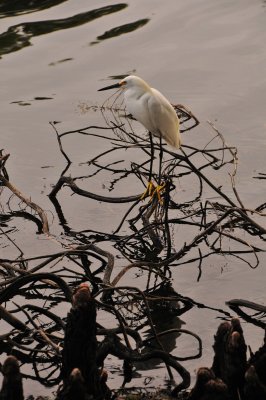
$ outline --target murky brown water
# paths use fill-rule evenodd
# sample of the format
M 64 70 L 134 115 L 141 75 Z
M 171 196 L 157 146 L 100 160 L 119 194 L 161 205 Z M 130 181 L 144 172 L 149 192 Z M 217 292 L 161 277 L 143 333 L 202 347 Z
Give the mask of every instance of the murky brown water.
M 130 1 L 126 3 L 88 1 L 77 1 L 49 1 L 43 9 L 22 7 L 7 12 L 9 7 L 0 6 L 1 23 L 0 27 L 1 147 L 11 154 L 8 169 L 11 181 L 37 203 L 52 213 L 53 209 L 47 196 L 65 165 L 57 146 L 56 137 L 48 121 L 61 121 L 60 131 L 96 124 L 103 125 L 104 121 L 99 111 L 82 112 L 84 105 L 101 104 L 105 98 L 97 89 L 107 84 L 110 77 L 134 72 L 160 90 L 173 102 L 187 105 L 201 121 L 200 127 L 182 136 L 185 145 L 204 146 L 209 139 L 205 125 L 206 120 L 212 120 L 223 134 L 226 142 L 238 147 L 239 167 L 236 181 L 239 194 L 247 208 L 253 208 L 265 201 L 265 180 L 252 179 L 260 172 L 266 172 L 265 163 L 266 124 L 265 119 L 266 87 L 266 11 L 265 2 L 258 0 L 213 1 L 209 0 Z M 243 298 L 260 303 L 265 303 L 265 259 L 262 255 L 260 266 L 254 271 L 242 262 L 217 256 L 204 264 L 202 278 L 197 282 L 198 271 L 195 265 L 185 265 L 174 269 L 173 287 L 185 296 L 189 296 L 213 307 L 226 308 L 225 301 L 234 298 Z M 119 209 L 115 206 L 104 208 L 97 203 L 76 199 L 74 213 L 73 202 L 61 198 L 66 216 L 77 229 L 86 228 L 88 221 L 92 229 L 103 230 L 110 225 L 110 232 L 120 219 Z M 198 333 L 204 340 L 204 351 L 202 359 L 184 364 L 193 372 L 196 367 L 210 364 L 212 356 L 211 344 L 218 321 L 216 312 L 194 309 L 184 316 L 183 321 L 189 329 Z M 89 137 L 74 136 L 66 139 L 65 146 L 74 162 L 73 173 L 79 170 L 79 164 L 86 161 L 99 152 L 103 141 Z M 37 236 L 32 226 L 21 222 L 16 237 L 16 243 L 23 248 L 28 256 L 56 251 L 57 244 Z M 244 324 L 247 341 L 255 349 L 261 344 L 262 330 Z M 51 232 L 58 236 L 62 229 L 50 213 Z M 8 246 L 1 249 L 2 257 L 15 257 L 14 247 Z M 39 388 L 28 382 L 26 391 L 38 393 Z M 161 376 L 159 370 L 145 372 L 144 376 Z M 101 184 L 96 177 L 91 183 L 101 188 Z M 188 343 L 175 351 L 181 353 Z M 121 187 L 121 193 L 127 193 L 128 188 Z M 224 180 L 230 182 L 226 174 Z M 117 380 L 113 377 L 115 387 Z

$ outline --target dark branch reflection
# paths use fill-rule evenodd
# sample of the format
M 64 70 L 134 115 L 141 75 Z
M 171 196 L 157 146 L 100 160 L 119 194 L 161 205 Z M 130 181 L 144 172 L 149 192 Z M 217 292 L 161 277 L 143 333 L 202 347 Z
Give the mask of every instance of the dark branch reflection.
M 0 35 L 0 55 L 7 54 L 31 45 L 31 38 L 37 36 L 47 34 L 55 31 L 72 28 L 76 27 L 94 20 L 108 14 L 120 11 L 127 7 L 128 4 L 122 3 L 112 5 L 103 7 L 86 12 L 67 18 L 61 19 L 40 21 L 24 23 L 12 26 L 5 32 Z
M 11 0 L 13 1 L 6 0 L 2 0 L 0 4 L 0 18 L 19 15 L 21 14 L 25 14 L 34 12 L 39 11 L 53 7 L 66 1 L 67 0 L 41 0 L 43 1 L 37 0 Z
M 112 38 L 127 33 L 134 31 L 142 27 L 148 23 L 150 19 L 142 19 L 137 21 L 119 26 L 111 29 L 105 32 L 104 34 L 97 37 L 97 41 L 90 43 L 92 44 L 96 44 L 103 40 Z

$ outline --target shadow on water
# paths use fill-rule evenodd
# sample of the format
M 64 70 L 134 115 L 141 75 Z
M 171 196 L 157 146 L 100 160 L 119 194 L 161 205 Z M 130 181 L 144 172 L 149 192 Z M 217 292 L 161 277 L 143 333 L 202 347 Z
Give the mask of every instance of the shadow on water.
M 66 1 L 67 0 L 45 0 L 40 2 L 39 0 L 14 0 L 11 2 L 8 0 L 2 0 L 0 6 L 0 18 L 8 17 L 13 16 L 35 12 L 50 8 L 62 3 Z
M 103 40 L 112 38 L 127 33 L 134 31 L 142 27 L 148 23 L 150 19 L 142 19 L 137 21 L 119 26 L 111 29 L 105 32 L 104 34 L 97 37 L 97 41 L 91 42 L 91 45 L 97 44 Z
M 0 56 L 6 54 L 17 51 L 23 48 L 31 45 L 31 38 L 37 36 L 47 34 L 55 31 L 72 28 L 89 22 L 108 14 L 120 11 L 127 7 L 128 4 L 122 3 L 112 5 L 103 7 L 86 12 L 67 18 L 61 19 L 40 21 L 24 23 L 12 26 L 5 32 L 0 35 Z

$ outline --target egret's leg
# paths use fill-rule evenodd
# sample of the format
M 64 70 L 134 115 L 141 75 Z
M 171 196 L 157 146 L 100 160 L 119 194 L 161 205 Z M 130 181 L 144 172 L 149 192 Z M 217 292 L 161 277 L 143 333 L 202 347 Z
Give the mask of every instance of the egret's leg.
M 153 161 L 154 159 L 154 146 L 153 141 L 152 134 L 153 133 L 149 132 L 150 146 L 151 151 L 150 155 L 151 155 L 150 163 L 150 167 L 148 180 L 148 184 L 146 189 L 144 193 L 142 194 L 141 199 L 142 201 L 148 194 L 148 196 L 152 196 L 155 188 L 154 184 L 152 182 Z
M 160 136 L 159 140 L 160 145 L 159 162 L 159 169 L 158 184 L 154 189 L 152 196 L 158 195 L 157 196 L 160 204 L 163 205 L 163 201 L 161 195 L 163 192 L 165 188 L 166 184 L 161 182 L 162 178 L 162 168 L 163 152 L 162 141 L 162 137 Z
M 159 186 L 161 185 L 161 181 L 162 165 L 163 154 L 162 141 L 162 137 L 160 134 L 160 138 L 159 142 L 160 146 L 159 161 L 159 175 L 158 184 Z
M 149 177 L 148 182 L 151 182 L 152 180 L 152 172 L 153 168 L 154 152 L 154 146 L 153 141 L 152 134 L 153 133 L 149 132 L 150 143 L 151 151 L 151 157 L 150 166 Z

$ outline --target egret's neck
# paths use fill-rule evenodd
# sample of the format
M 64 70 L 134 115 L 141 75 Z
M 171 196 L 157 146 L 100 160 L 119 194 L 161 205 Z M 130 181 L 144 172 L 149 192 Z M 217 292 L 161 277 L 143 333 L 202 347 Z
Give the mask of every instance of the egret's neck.
M 124 95 L 126 99 L 137 99 L 141 98 L 145 94 L 150 92 L 150 87 L 147 85 L 142 85 L 140 86 L 131 86 L 124 89 Z

